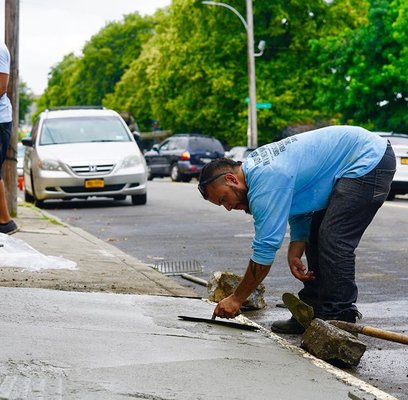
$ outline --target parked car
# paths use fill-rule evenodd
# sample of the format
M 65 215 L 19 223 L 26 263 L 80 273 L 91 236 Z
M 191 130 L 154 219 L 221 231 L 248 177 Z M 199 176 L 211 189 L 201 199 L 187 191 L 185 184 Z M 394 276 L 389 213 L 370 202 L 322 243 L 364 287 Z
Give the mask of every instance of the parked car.
M 245 161 L 248 156 L 251 152 L 255 150 L 255 148 L 252 148 L 244 146 L 235 146 L 230 149 L 225 155 L 226 157 L 231 159 L 235 161 L 241 161 L 241 162 Z
M 198 134 L 177 134 L 168 138 L 158 145 L 154 145 L 152 149 L 144 154 L 148 168 L 148 179 L 150 180 L 156 177 L 170 176 L 173 181 L 179 181 L 188 182 L 194 177 L 198 177 L 203 167 L 212 160 L 224 156 L 224 149 L 221 143 L 215 138 Z
M 388 199 L 390 200 L 394 199 L 397 194 L 408 194 L 408 135 L 395 133 L 377 132 L 379 134 L 389 140 L 391 144 L 395 154 L 396 158 L 396 172 L 391 186 L 391 190 Z
M 55 199 L 87 198 L 93 196 L 109 197 L 122 201 L 129 195 L 135 205 L 146 203 L 147 167 L 143 156 L 132 134 L 123 120 L 116 112 L 102 108 L 73 107 L 69 108 L 46 110 L 39 115 L 31 131 L 31 137 L 24 138 L 22 142 L 26 147 L 24 162 L 25 200 L 41 206 L 44 200 Z

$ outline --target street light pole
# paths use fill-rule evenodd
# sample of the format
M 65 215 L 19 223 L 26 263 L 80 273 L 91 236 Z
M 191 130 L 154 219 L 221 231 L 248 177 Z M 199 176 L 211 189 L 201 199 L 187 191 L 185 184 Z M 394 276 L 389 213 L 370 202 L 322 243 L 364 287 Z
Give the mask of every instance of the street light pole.
M 256 89 L 255 60 L 254 45 L 253 22 L 253 17 L 252 0 L 246 0 L 247 18 L 247 22 L 248 62 L 249 93 L 249 113 L 248 118 L 249 126 L 248 143 L 248 147 L 254 148 L 258 147 L 257 121 L 256 104 Z
M 248 114 L 248 122 L 247 143 L 248 147 L 254 148 L 258 146 L 257 122 L 256 103 L 256 93 L 255 70 L 254 36 L 253 31 L 253 17 L 252 0 L 246 0 L 247 19 L 246 21 L 238 11 L 229 5 L 225 3 L 210 1 L 202 1 L 202 4 L 225 7 L 237 15 L 245 27 L 247 34 L 248 60 L 249 103 Z

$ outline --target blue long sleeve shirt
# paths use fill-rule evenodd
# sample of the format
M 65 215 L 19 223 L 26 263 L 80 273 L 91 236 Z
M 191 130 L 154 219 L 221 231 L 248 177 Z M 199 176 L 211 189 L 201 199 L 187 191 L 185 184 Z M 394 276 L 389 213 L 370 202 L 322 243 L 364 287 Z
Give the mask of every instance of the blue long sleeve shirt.
M 277 142 L 265 145 L 252 152 L 243 164 L 243 169 L 248 190 L 249 207 L 254 220 L 255 234 L 252 245 L 252 261 L 269 266 L 273 263 L 276 252 L 281 246 L 289 221 L 291 241 L 308 241 L 312 212 L 327 208 L 329 197 L 338 178 L 357 178 L 371 171 L 379 163 L 385 152 L 388 141 L 378 135 L 359 127 L 349 126 L 332 126 L 292 136 Z

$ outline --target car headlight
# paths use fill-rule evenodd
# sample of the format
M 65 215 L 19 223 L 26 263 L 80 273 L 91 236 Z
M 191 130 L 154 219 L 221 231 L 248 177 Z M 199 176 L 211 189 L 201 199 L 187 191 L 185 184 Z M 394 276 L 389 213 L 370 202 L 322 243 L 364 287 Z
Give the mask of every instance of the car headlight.
M 122 162 L 120 167 L 123 168 L 132 168 L 142 163 L 141 158 L 139 155 L 135 154 L 136 155 L 131 155 L 125 158 Z
M 62 170 L 62 169 L 58 161 L 50 159 L 46 159 L 42 160 L 39 160 L 38 165 L 40 169 L 50 171 L 58 171 Z

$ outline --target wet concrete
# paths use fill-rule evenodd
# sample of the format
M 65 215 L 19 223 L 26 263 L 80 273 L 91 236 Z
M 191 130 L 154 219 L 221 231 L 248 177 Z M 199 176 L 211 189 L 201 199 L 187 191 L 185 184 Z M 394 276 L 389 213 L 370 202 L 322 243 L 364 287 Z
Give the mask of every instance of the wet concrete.
M 359 339 L 368 346 L 357 367 L 349 368 L 343 370 L 385 391 L 401 400 L 408 400 L 408 346 L 401 344 L 370 337 L 359 334 Z M 392 331 L 408 334 L 408 320 L 405 316 L 408 305 L 408 300 L 396 300 L 371 303 L 359 303 L 359 309 L 365 317 L 360 323 Z M 290 315 L 288 310 L 276 307 L 271 307 L 261 311 L 245 313 L 249 318 L 268 328 L 272 320 L 285 319 Z M 282 335 L 283 338 L 293 345 L 299 346 L 301 341 L 301 335 Z
M 211 314 L 213 306 L 200 300 L 155 296 L 96 293 L 76 293 L 40 289 L 0 288 L 0 310 L 2 346 L 0 346 L 0 398 L 15 399 L 51 398 L 56 399 L 114 399 L 133 398 L 159 400 L 170 399 L 272 399 L 289 400 L 298 399 L 331 400 L 353 398 L 370 400 L 394 398 L 357 379 L 310 356 L 299 349 L 286 345 L 279 337 L 265 331 L 251 332 L 200 323 L 194 323 L 178 320 L 177 315 L 184 314 L 207 317 Z

